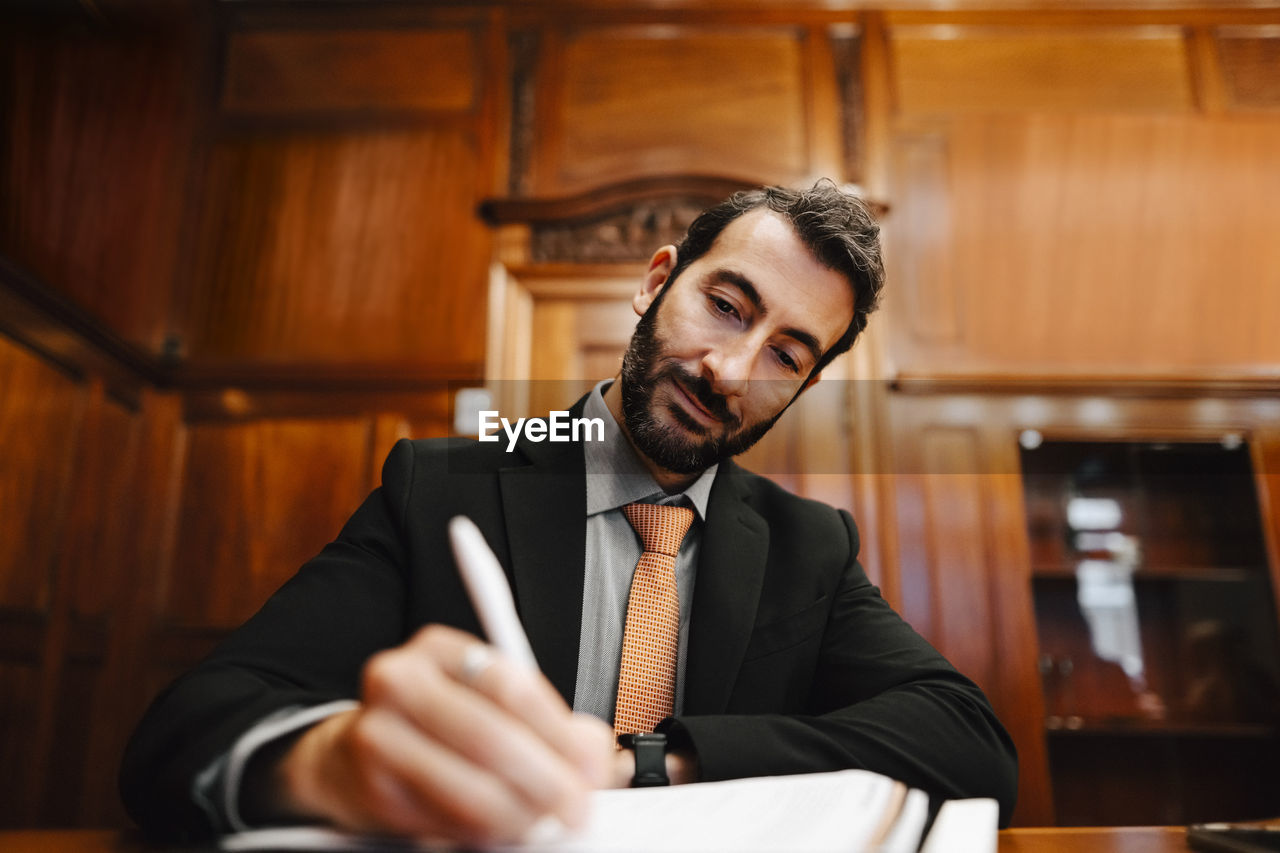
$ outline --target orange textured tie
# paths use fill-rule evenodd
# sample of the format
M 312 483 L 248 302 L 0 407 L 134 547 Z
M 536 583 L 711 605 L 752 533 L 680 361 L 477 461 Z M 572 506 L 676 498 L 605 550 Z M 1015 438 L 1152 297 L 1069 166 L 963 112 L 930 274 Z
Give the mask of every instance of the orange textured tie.
M 642 540 L 643 552 L 637 564 L 631 585 L 624 632 L 614 726 L 615 734 L 652 732 L 656 724 L 672 714 L 678 653 L 679 603 L 675 573 L 676 558 L 681 544 L 694 519 L 694 511 L 685 507 L 635 503 L 623 507 L 624 513 Z

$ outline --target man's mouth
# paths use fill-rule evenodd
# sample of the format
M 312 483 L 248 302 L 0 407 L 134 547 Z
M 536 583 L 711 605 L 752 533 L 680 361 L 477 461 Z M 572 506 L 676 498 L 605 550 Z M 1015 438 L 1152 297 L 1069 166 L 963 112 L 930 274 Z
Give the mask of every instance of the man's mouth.
M 723 425 L 724 418 L 710 410 L 698 397 L 695 393 L 686 388 L 677 377 L 669 377 L 671 384 L 676 390 L 676 397 L 682 408 L 697 422 L 705 427 L 715 427 Z

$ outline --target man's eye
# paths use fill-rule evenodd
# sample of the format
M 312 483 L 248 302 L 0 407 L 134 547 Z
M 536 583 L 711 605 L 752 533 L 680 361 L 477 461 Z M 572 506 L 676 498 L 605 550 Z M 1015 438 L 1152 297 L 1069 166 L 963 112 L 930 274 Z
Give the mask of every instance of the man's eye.
M 776 350 L 778 360 L 782 364 L 784 368 L 794 373 L 798 373 L 800 368 L 798 363 L 786 350 L 780 349 Z
M 716 312 L 722 314 L 730 316 L 736 316 L 737 312 L 733 305 L 724 299 L 714 296 L 709 296 L 709 299 Z

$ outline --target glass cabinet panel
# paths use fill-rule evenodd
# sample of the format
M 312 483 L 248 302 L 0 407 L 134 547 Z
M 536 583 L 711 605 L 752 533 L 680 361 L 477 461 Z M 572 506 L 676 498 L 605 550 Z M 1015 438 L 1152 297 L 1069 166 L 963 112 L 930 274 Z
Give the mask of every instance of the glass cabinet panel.
M 1217 442 L 1026 441 L 1021 451 L 1025 504 L 1032 559 L 1032 581 L 1046 713 L 1045 728 L 1059 824 L 1175 823 L 1268 815 L 1280 801 L 1280 753 L 1276 745 L 1280 716 L 1280 660 L 1275 598 L 1248 446 L 1232 434 Z

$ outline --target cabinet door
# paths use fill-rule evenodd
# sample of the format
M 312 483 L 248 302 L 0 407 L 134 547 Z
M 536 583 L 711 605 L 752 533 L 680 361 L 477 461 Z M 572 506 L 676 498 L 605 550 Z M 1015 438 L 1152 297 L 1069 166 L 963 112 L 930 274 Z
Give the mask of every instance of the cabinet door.
M 1032 557 L 1032 576 L 1046 712 L 1045 725 L 1058 819 L 1063 824 L 1175 823 L 1240 818 L 1265 812 L 1276 797 L 1277 724 L 1280 720 L 1280 660 L 1272 586 L 1251 450 L 1240 432 L 1226 432 L 1216 440 L 1024 441 L 1021 458 Z M 1147 768 L 1136 786 L 1134 768 Z

